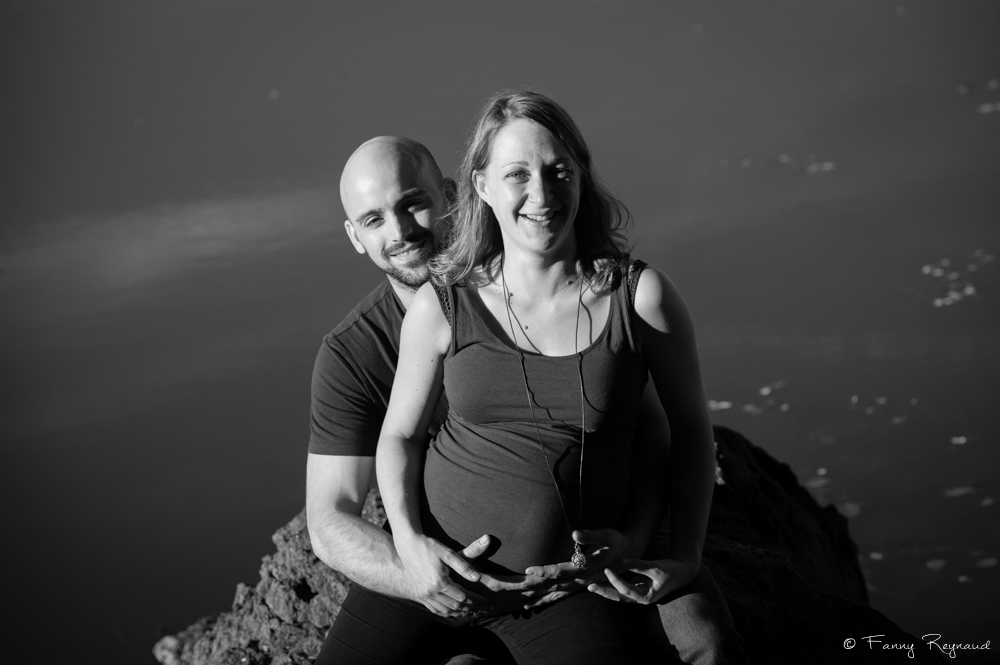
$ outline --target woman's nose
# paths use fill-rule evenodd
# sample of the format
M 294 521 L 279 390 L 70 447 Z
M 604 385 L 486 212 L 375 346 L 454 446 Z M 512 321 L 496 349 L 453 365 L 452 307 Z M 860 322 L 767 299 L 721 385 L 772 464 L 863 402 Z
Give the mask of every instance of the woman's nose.
M 529 183 L 529 188 L 528 195 L 531 202 L 535 204 L 544 204 L 550 199 L 550 186 L 546 179 L 542 176 L 538 176 L 531 179 Z

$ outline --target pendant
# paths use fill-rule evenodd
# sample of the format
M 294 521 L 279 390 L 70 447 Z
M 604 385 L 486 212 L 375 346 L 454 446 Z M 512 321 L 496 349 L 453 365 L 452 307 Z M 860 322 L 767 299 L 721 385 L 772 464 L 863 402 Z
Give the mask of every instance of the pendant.
M 581 547 L 579 543 L 574 543 L 574 553 L 571 558 L 571 563 L 577 568 L 585 568 L 587 561 L 586 556 L 582 552 Z

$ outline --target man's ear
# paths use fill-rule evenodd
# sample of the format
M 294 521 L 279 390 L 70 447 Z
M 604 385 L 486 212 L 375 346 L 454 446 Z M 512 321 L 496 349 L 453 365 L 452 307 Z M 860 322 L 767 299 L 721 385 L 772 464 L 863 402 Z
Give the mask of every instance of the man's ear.
M 346 232 L 351 242 L 359 254 L 365 254 L 366 251 L 357 236 L 356 230 L 350 220 L 345 220 L 344 224 Z
M 457 184 L 450 176 L 443 179 L 443 192 L 446 202 L 449 206 L 453 204 L 457 195 Z
M 482 201 L 488 205 L 490 205 L 489 196 L 486 187 L 486 181 L 485 174 L 478 170 L 473 172 L 473 180 L 476 191 Z

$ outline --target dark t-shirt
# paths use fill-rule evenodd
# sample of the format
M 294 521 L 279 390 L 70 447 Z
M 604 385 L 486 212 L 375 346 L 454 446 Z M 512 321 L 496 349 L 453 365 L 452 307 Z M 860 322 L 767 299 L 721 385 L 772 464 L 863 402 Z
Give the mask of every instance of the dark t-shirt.
M 317 355 L 313 370 L 309 451 L 315 454 L 374 457 L 383 421 L 385 417 L 398 360 L 401 326 L 406 311 L 388 281 L 383 281 L 345 317 L 335 329 L 325 336 Z M 446 412 L 446 403 L 443 398 L 433 419 L 432 431 L 436 431 Z
M 400 330 L 405 310 L 388 282 L 384 281 L 355 307 L 336 328 L 323 338 L 313 370 L 309 452 L 317 454 L 355 456 L 374 456 L 379 435 L 389 400 L 399 352 Z

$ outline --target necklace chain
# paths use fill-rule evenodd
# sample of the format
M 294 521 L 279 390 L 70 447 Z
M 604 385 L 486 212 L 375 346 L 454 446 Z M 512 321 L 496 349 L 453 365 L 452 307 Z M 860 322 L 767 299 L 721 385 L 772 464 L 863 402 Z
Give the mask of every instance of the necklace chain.
M 572 532 L 567 510 L 560 489 L 543 444 L 534 411 L 526 374 L 524 355 L 518 343 L 513 324 L 513 315 L 510 301 L 511 297 L 506 283 L 502 256 L 501 261 L 501 281 L 503 289 L 504 299 L 514 350 L 518 358 L 536 437 L 560 504 L 567 527 Z M 578 276 L 579 282 L 579 290 L 574 333 L 574 355 L 576 356 L 581 400 L 581 438 L 578 489 L 578 525 L 582 523 L 583 511 L 583 478 L 586 420 L 585 395 L 582 371 L 582 356 L 579 352 L 579 323 L 582 306 L 583 284 L 582 276 Z M 586 564 L 586 557 L 583 553 L 580 544 L 574 541 L 574 552 L 570 561 L 578 568 L 583 568 Z M 536 348 L 525 333 L 525 337 L 532 346 Z

